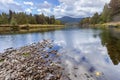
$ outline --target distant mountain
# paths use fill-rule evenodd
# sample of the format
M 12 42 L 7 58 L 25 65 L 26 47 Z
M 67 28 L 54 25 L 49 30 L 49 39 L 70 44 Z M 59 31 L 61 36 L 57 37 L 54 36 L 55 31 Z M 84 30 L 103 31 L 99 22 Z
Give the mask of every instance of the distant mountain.
M 81 22 L 79 21 L 83 18 L 74 18 L 66 16 L 65 16 L 61 18 L 59 18 L 57 19 L 63 22 L 61 23 L 76 23 Z

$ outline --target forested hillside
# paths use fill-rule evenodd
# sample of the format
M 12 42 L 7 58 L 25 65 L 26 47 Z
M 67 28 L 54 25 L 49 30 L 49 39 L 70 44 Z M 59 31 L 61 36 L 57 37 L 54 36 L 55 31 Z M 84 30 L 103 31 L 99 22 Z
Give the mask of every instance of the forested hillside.
M 100 23 L 113 22 L 120 21 L 120 0 L 111 0 L 109 4 L 105 4 L 104 7 L 103 12 L 100 14 L 99 14 L 96 12 L 92 17 L 88 17 L 83 19 L 80 21 L 80 25 L 87 24 L 96 24 Z
M 51 17 L 46 16 L 43 14 L 38 14 L 40 15 L 36 14 L 38 15 L 27 14 L 23 12 L 21 12 L 17 13 L 10 10 L 9 9 L 9 14 L 5 13 L 1 13 L 0 16 L 0 25 L 3 24 L 1 25 L 6 24 L 14 25 L 27 24 L 60 24 L 60 21 L 55 19 L 55 17 L 53 16 L 49 16 Z
M 67 16 L 63 16 L 65 17 L 59 18 L 57 19 L 60 20 L 63 24 L 68 23 L 79 23 L 79 21 L 83 18 L 74 18 Z

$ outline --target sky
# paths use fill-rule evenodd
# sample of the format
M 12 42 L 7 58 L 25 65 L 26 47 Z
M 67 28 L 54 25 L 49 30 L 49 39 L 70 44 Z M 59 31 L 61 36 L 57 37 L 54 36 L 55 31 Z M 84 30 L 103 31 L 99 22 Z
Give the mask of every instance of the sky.
M 105 3 L 109 3 L 111 1 L 109 0 L 0 0 L 0 12 L 4 12 L 8 13 L 9 9 L 10 10 L 17 12 L 26 12 L 28 14 L 30 13 L 35 14 L 39 14 L 44 13 L 46 16 L 55 15 L 56 18 L 59 18 L 64 16 L 68 16 L 76 18 L 90 17 L 91 16 L 96 12 L 101 13 L 105 4 Z

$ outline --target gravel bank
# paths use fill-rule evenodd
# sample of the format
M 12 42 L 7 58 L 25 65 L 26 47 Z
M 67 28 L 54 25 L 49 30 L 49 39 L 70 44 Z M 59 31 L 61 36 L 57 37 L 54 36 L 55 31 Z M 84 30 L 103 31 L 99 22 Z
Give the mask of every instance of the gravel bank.
M 5 51 L 5 52 L 0 54 L 0 80 L 69 80 L 69 78 L 65 75 L 64 70 L 64 69 L 61 64 L 61 59 L 59 54 L 58 51 L 53 49 L 54 45 L 52 45 L 52 41 L 47 40 L 43 40 L 42 42 L 35 43 L 28 46 L 20 47 L 22 48 L 16 49 L 10 48 Z

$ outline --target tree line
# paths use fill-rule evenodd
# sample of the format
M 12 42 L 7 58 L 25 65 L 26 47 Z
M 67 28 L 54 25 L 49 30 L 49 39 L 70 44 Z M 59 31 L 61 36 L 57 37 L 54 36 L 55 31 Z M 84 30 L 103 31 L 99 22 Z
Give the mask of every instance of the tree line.
M 113 17 L 116 15 L 120 14 L 120 0 L 111 0 L 109 4 L 105 4 L 104 7 L 103 12 L 100 14 L 99 14 L 96 12 L 92 17 L 88 17 L 83 19 L 80 21 L 80 25 L 87 24 L 98 24 L 102 23 L 100 24 L 113 21 Z
M 23 12 L 19 12 L 19 13 L 14 12 L 11 10 L 10 9 L 8 14 L 3 12 L 3 13 L 0 14 L 0 25 L 3 24 L 17 25 L 26 24 L 61 24 L 61 22 L 60 21 L 55 19 L 54 15 L 50 16 L 46 16 L 43 14 L 38 14 L 40 15 L 36 14 L 35 15 L 29 14 L 27 14 Z

